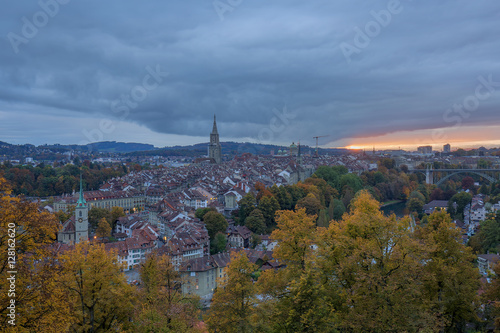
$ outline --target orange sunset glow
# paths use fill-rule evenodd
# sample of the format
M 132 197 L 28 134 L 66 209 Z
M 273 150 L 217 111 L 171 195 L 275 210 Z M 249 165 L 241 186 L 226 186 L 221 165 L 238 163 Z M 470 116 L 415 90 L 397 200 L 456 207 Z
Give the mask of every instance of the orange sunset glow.
M 334 141 L 324 146 L 333 147 L 344 147 L 348 149 L 361 149 L 370 150 L 374 148 L 378 150 L 393 149 L 416 150 L 417 146 L 430 145 L 436 150 L 442 150 L 444 144 L 448 143 L 452 146 L 452 150 L 460 148 L 465 149 L 484 146 L 488 148 L 500 146 L 500 126 L 471 126 L 467 127 L 421 130 L 415 131 L 401 131 L 379 136 L 358 138 L 352 138 Z

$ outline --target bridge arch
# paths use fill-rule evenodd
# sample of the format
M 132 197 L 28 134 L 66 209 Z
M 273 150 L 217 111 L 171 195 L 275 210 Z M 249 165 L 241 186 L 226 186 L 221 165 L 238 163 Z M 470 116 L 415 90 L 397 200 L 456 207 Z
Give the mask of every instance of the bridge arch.
M 438 186 L 445 182 L 446 180 L 455 175 L 465 173 L 472 173 L 480 176 L 486 179 L 491 183 L 493 183 L 497 181 L 495 178 L 484 173 L 477 171 L 466 170 L 464 171 L 459 170 L 459 171 L 454 172 L 447 175 L 440 179 L 436 184 Z M 432 170 L 435 172 L 439 172 L 439 169 L 435 169 L 437 170 Z

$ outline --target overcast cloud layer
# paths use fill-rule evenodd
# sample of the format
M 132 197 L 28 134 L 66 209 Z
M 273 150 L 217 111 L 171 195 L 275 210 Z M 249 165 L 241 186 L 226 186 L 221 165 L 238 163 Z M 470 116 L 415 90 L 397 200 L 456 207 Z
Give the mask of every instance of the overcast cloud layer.
M 500 2 L 496 0 L 474 1 L 467 0 L 417 1 L 384 1 L 260 0 L 126 1 L 120 0 L 94 1 L 43 0 L 38 1 L 8 1 L 3 4 L 0 17 L 0 140 L 15 143 L 84 143 L 89 141 L 112 140 L 149 142 L 158 146 L 198 142 L 209 134 L 214 113 L 217 117 L 222 140 L 259 141 L 278 143 L 298 141 L 313 145 L 313 135 L 329 135 L 328 142 L 344 142 L 350 138 L 375 136 L 400 131 L 420 130 L 458 126 L 466 130 L 468 126 L 500 126 L 500 84 L 479 87 L 480 78 L 500 83 Z M 473 111 L 447 111 L 453 104 L 464 104 Z

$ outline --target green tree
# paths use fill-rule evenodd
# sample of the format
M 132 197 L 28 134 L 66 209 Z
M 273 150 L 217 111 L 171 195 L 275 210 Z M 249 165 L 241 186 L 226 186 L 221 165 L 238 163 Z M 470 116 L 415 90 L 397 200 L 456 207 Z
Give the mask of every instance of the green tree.
M 217 212 L 211 211 L 207 213 L 206 213 L 204 217 L 204 222 L 208 232 L 210 239 L 214 239 L 215 235 L 220 232 L 221 233 L 225 233 L 228 226 L 228 224 L 226 220 L 223 215 Z
M 205 214 L 209 212 L 210 211 L 217 211 L 213 208 L 200 208 L 195 211 L 195 217 L 203 221 Z
M 225 234 L 221 232 L 219 232 L 215 235 L 214 239 L 211 240 L 210 245 L 210 250 L 211 254 L 214 254 L 222 252 L 226 249 L 227 242 L 227 238 Z
M 462 219 L 463 221 L 464 215 L 464 210 L 466 206 L 472 202 L 472 195 L 469 193 L 464 192 L 460 192 L 456 194 L 449 200 L 449 207 L 453 205 L 453 203 L 457 203 L 456 213 L 453 217 Z M 448 211 L 451 212 L 451 210 Z
M 348 173 L 350 174 L 345 174 L 340 177 L 340 181 L 339 182 L 340 188 L 344 189 L 344 186 L 348 186 L 352 189 L 354 193 L 356 193 L 362 189 L 363 189 L 363 185 L 361 180 L 359 176 L 355 175 L 356 174 Z
M 257 234 L 265 234 L 266 232 L 266 225 L 264 216 L 260 210 L 261 209 L 254 209 L 250 215 L 245 219 L 245 226 L 253 232 Z
M 256 207 L 257 203 L 256 204 L 256 199 L 253 193 L 249 192 L 238 202 L 239 206 L 238 215 L 241 226 L 243 224 L 245 220 Z
M 112 220 L 110 211 L 108 209 L 96 207 L 92 207 L 89 211 L 88 218 L 89 216 L 89 224 L 91 225 L 92 229 L 96 229 L 101 219 L 104 218 L 108 221 L 108 224 L 112 225 Z
M 341 200 L 336 199 L 335 198 L 330 205 L 329 210 L 329 214 L 332 219 L 337 221 L 341 219 L 343 215 L 346 211 L 344 204 Z
M 273 197 L 263 197 L 260 201 L 257 208 L 261 211 L 265 219 L 266 226 L 268 230 L 272 230 L 274 228 L 275 222 L 275 217 L 276 211 L 278 211 L 280 206 L 279 205 L 278 201 Z

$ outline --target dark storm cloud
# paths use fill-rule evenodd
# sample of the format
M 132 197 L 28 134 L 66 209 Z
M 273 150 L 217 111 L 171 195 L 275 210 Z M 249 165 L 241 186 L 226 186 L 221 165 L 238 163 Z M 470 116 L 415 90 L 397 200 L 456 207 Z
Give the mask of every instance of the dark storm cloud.
M 0 51 L 0 111 L 21 112 L 29 123 L 29 114 L 54 116 L 60 114 L 70 119 L 85 116 L 105 117 L 137 123 L 159 133 L 205 136 L 211 127 L 212 115 L 217 114 L 220 132 L 228 138 L 256 138 L 266 130 L 274 131 L 272 139 L 277 141 L 298 140 L 313 144 L 312 136 L 329 134 L 331 140 L 353 137 L 366 137 L 398 131 L 445 127 L 455 125 L 442 119 L 446 110 L 475 92 L 479 76 L 492 75 L 493 81 L 500 82 L 498 31 L 500 27 L 500 4 L 496 1 L 406 1 L 310 1 L 243 1 L 232 10 L 223 13 L 223 21 L 210 0 L 178 1 L 62 1 L 54 8 L 55 0 L 9 2 L 0 15 L 0 30 L 4 37 Z M 481 102 L 476 111 L 463 120 L 463 125 L 499 125 L 498 110 L 500 96 L 497 92 Z M 373 12 L 388 11 L 391 7 L 398 8 L 366 45 L 356 44 L 356 26 L 363 31 L 374 18 Z M 126 106 L 127 95 L 139 92 L 147 75 L 158 66 L 169 75 L 162 77 L 157 88 L 147 90 L 147 96 Z M 53 14 L 30 39 L 23 35 L 23 26 L 42 10 L 40 3 L 52 4 Z M 294 116 L 283 127 L 273 128 L 274 109 L 282 110 L 285 105 Z M 358 51 L 346 57 L 340 46 L 348 44 Z M 2 139 L 8 141 L 8 129 L 3 129 Z M 117 111 L 116 102 L 121 104 L 122 113 Z M 25 39 L 21 43 L 13 34 Z M 51 127 L 48 121 L 41 128 Z

